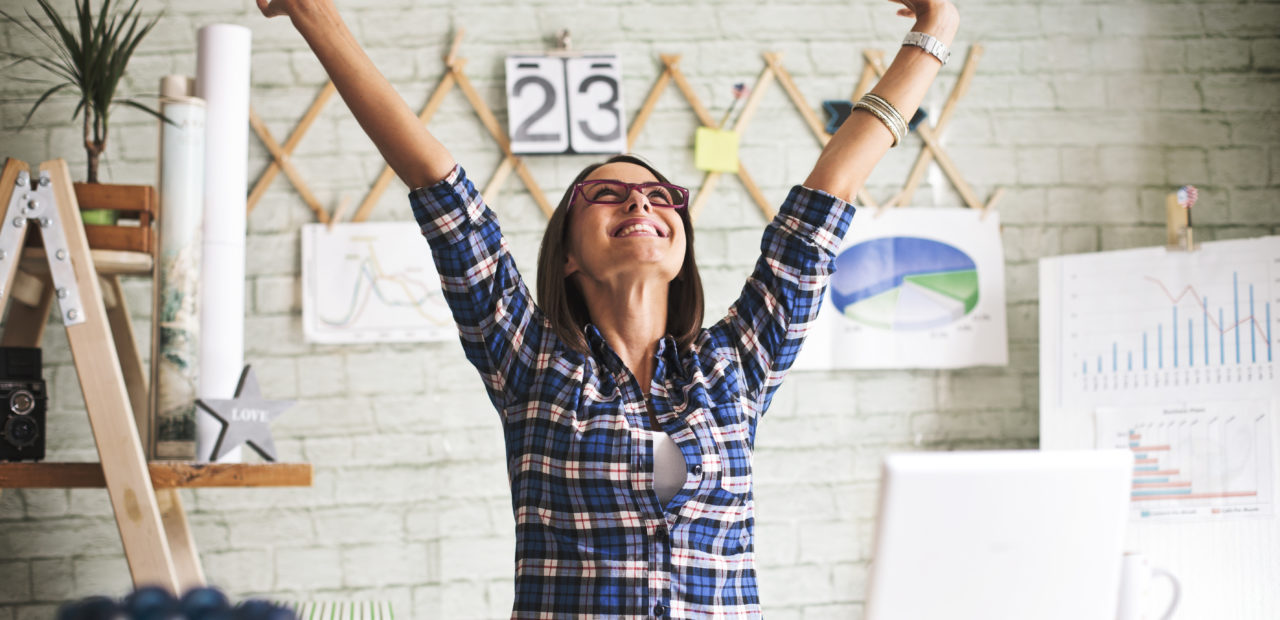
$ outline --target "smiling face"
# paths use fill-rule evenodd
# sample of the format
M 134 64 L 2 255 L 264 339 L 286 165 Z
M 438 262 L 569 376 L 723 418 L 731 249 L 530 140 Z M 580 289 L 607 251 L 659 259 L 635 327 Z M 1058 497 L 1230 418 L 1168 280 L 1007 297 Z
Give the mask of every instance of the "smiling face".
M 694 255 L 693 230 L 687 209 L 655 208 L 630 190 L 621 205 L 593 205 L 573 187 L 586 180 L 613 179 L 627 183 L 668 182 L 658 171 L 636 155 L 622 154 L 589 166 L 579 173 L 558 203 L 545 229 L 538 257 L 537 300 L 557 336 L 572 349 L 581 353 L 589 352 L 583 329 L 592 322 L 586 289 L 609 292 L 599 284 L 611 277 L 615 283 L 667 283 L 667 331 L 682 349 L 691 345 L 701 332 L 705 305 L 701 280 Z M 603 198 L 591 192 L 592 199 Z M 642 221 L 627 223 L 628 218 Z
M 617 200 L 616 190 L 604 185 L 588 184 L 575 197 L 568 216 L 566 277 L 582 278 L 601 283 L 618 283 L 650 278 L 665 284 L 677 277 L 685 258 L 687 240 L 682 219 L 677 209 L 653 206 L 659 199 L 659 195 L 642 196 L 639 188 L 628 188 L 621 204 L 590 204 L 587 198 Z M 658 182 L 654 174 L 642 166 L 625 162 L 614 162 L 599 167 L 586 177 L 586 181 L 610 179 L 632 184 Z

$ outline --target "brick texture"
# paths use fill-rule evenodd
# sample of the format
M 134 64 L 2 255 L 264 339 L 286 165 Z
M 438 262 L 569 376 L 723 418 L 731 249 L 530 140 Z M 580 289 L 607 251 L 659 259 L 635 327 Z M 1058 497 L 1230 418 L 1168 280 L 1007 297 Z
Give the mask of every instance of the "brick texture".
M 945 137 L 945 145 L 977 192 L 1007 189 L 1001 205 L 1009 284 L 1010 367 L 997 369 L 794 373 L 760 428 L 757 455 L 758 552 L 763 603 L 771 618 L 861 617 L 881 456 L 897 449 L 1034 448 L 1038 431 L 1038 258 L 1055 254 L 1119 249 L 1161 243 L 1163 195 L 1184 182 L 1201 187 L 1197 219 L 1204 240 L 1278 233 L 1280 224 L 1280 7 L 1260 0 L 1229 3 L 1105 0 L 1077 3 L 964 2 L 956 55 L 925 102 L 939 105 L 956 79 L 967 45 L 981 41 L 987 50 Z M 389 599 L 403 618 L 505 617 L 510 607 L 513 533 L 497 419 L 456 342 L 418 345 L 332 347 L 307 344 L 301 336 L 300 226 L 314 217 L 282 175 L 249 217 L 246 350 L 268 396 L 300 400 L 274 427 L 281 454 L 315 464 L 313 488 L 184 490 L 183 497 L 208 577 L 236 598 Z M 761 52 L 778 51 L 811 103 L 848 95 L 859 74 L 862 48 L 892 49 L 909 25 L 880 0 L 700 0 L 635 4 L 578 0 L 450 2 L 336 0 L 357 36 L 413 109 L 419 108 L 440 78 L 452 30 L 466 27 L 467 73 L 504 123 L 502 59 L 507 52 L 540 49 L 560 28 L 569 27 L 578 50 L 618 50 L 624 57 L 627 112 L 634 114 L 661 68 L 658 53 L 679 53 L 693 87 L 719 118 L 735 81 L 752 81 L 762 68 Z M 127 570 L 105 492 L 52 490 L 4 491 L 0 503 L 0 620 L 50 617 L 62 601 L 128 589 Z M 195 29 L 215 21 L 248 25 L 254 32 L 253 105 L 282 143 L 325 79 L 319 64 L 285 20 L 264 20 L 249 0 L 142 0 L 142 9 L 166 14 L 135 56 L 123 91 L 144 97 L 167 72 L 195 73 Z M 736 179 L 724 179 L 699 221 L 698 245 L 712 318 L 734 298 L 751 267 L 764 221 Z M 362 197 L 383 164 L 340 100 L 333 98 L 298 148 L 293 161 L 324 206 Z M 78 178 L 85 161 L 78 124 L 66 122 L 74 103 L 56 97 L 21 128 L 40 86 L 10 77 L 39 77 L 21 66 L 0 76 L 0 154 L 35 162 L 63 156 Z M 804 178 L 819 148 L 776 83 L 743 139 L 743 156 L 772 202 Z M 65 335 L 56 323 L 46 332 L 45 371 L 51 390 L 49 460 L 96 459 Z M 691 156 L 693 115 L 673 87 L 662 98 L 636 148 L 682 184 L 701 184 Z M 101 175 L 111 183 L 155 183 L 157 123 L 136 111 L 117 107 Z M 456 90 L 430 124 L 481 184 L 498 163 L 497 149 Z M 531 279 L 544 219 L 513 176 L 498 205 L 516 258 Z M 912 136 L 875 170 L 867 189 L 882 200 L 897 192 L 921 142 Z M 530 168 L 552 201 L 589 157 L 530 158 Z M 150 326 L 150 282 L 135 278 L 125 284 L 139 335 L 145 341 Z M 395 181 L 372 215 L 375 220 L 409 220 L 404 186 Z M 917 194 L 921 204 L 961 205 L 942 175 L 930 174 Z M 0 21 L 0 46 L 36 54 L 40 45 L 13 22 Z M 250 183 L 268 164 L 267 150 L 251 137 Z M 69 15 L 70 0 L 54 0 Z

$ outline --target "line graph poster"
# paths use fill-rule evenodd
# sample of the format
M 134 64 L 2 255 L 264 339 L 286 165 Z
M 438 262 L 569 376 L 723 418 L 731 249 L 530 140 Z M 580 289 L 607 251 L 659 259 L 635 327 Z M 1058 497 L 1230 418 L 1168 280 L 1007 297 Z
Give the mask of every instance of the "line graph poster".
M 1210 519 L 1274 515 L 1276 486 L 1273 415 L 1268 401 L 1235 401 L 1237 402 L 1136 408 L 1101 408 L 1097 413 L 1097 448 L 1130 449 L 1135 458 L 1131 496 L 1131 511 L 1133 519 Z
M 1206 243 L 1196 252 L 1168 252 L 1162 247 L 1045 259 L 1041 264 L 1042 381 L 1058 407 L 1158 404 L 1204 400 L 1268 399 L 1280 394 L 1276 351 L 1280 327 L 1280 236 L 1257 239 Z
M 797 361 L 796 368 L 821 369 L 869 368 L 946 368 L 1007 364 L 1007 340 L 1003 255 L 998 214 L 951 208 L 898 208 L 875 214 L 868 210 L 857 216 L 836 257 L 836 269 L 820 314 Z
M 330 344 L 435 341 L 456 338 L 456 329 L 440 289 L 440 283 L 427 246 L 416 224 L 410 222 L 338 223 L 331 228 L 320 223 L 303 226 L 303 313 L 304 333 L 307 341 Z

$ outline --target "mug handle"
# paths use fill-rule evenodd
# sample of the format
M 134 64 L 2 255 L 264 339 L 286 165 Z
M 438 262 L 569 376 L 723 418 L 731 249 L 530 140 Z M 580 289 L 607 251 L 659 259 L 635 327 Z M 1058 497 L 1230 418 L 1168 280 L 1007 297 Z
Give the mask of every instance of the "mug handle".
M 1153 567 L 1151 570 L 1153 576 L 1162 576 L 1168 578 L 1172 588 L 1172 596 L 1168 606 L 1161 617 L 1161 620 L 1171 620 L 1178 606 L 1180 599 L 1180 582 L 1173 574 L 1163 568 Z

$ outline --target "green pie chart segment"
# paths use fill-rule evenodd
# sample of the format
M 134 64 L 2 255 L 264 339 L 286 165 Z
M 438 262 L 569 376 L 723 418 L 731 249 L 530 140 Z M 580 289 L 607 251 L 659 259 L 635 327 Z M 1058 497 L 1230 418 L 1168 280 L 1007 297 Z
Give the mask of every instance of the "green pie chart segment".
M 965 313 L 971 312 L 976 305 L 979 297 L 979 283 L 977 270 L 967 270 L 924 275 L 905 276 L 903 281 L 912 283 L 941 294 L 963 302 L 965 307 Z

